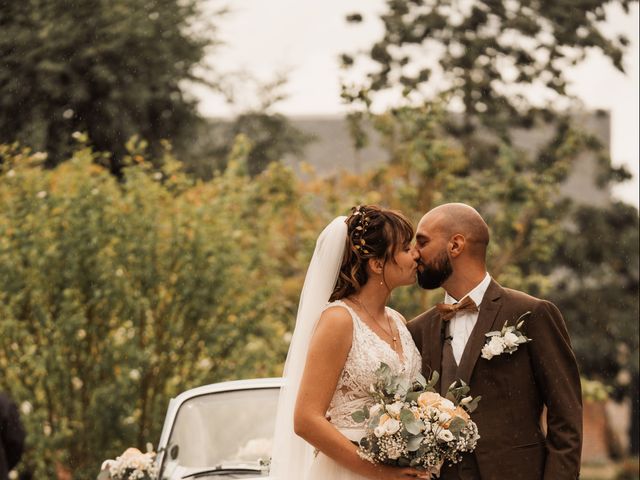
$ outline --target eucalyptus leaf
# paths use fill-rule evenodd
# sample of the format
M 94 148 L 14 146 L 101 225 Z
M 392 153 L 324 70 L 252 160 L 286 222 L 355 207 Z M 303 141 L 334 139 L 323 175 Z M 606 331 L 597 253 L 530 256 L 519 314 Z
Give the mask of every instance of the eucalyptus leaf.
M 480 401 L 482 397 L 481 396 L 477 396 L 473 398 L 474 399 L 467 404 L 466 405 L 466 410 L 470 413 L 474 412 L 477 408 Z
M 455 435 L 459 435 L 461 430 L 466 426 L 466 421 L 463 419 L 459 417 L 454 417 L 451 421 L 449 426 L 449 430 Z
M 429 380 L 426 386 L 428 388 L 433 388 L 437 383 L 440 377 L 440 376 L 438 372 L 434 370 L 431 375 Z
M 360 410 L 356 411 L 351 414 L 352 419 L 357 423 L 361 423 L 365 421 L 366 419 L 366 415 L 364 411 Z
M 419 448 L 424 438 L 424 436 L 420 434 L 418 434 L 410 437 L 407 442 L 407 447 L 408 451 L 413 452 L 417 451 Z
M 416 402 L 418 398 L 422 392 L 417 391 L 415 392 L 409 392 L 406 397 L 406 400 L 410 402 L 412 402 L 410 401 Z
M 400 419 L 406 430 L 411 434 L 416 435 L 421 432 L 421 422 L 415 418 L 414 414 L 410 410 L 406 409 L 402 409 L 400 415 Z

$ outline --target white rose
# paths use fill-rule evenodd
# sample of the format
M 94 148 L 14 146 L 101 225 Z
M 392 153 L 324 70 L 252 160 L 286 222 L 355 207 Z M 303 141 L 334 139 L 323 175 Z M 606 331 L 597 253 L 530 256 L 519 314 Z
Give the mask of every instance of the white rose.
M 487 344 L 482 348 L 481 353 L 482 358 L 484 358 L 488 360 L 491 360 L 493 357 L 493 355 L 490 350 L 488 344 Z
M 372 406 L 369 411 L 370 416 L 372 417 L 376 415 L 380 412 L 382 407 L 381 406 L 380 404 L 376 404 Z
M 443 397 L 440 401 L 440 404 L 441 408 L 448 409 L 454 409 L 455 407 L 454 403 L 448 399 L 444 398 Z
M 438 417 L 438 421 L 441 423 L 445 423 L 446 422 L 452 418 L 450 414 L 446 412 L 440 412 Z
M 437 437 L 440 440 L 447 442 L 454 440 L 454 436 L 450 431 L 446 429 L 443 429 L 438 432 Z
M 517 347 L 518 343 L 518 336 L 516 335 L 512 332 L 507 332 L 504 336 L 503 338 L 504 344 L 507 348 L 510 348 Z
M 399 417 L 403 404 L 400 402 L 396 402 L 394 403 L 386 406 L 386 411 L 391 415 L 395 417 Z
M 499 336 L 493 336 L 487 346 L 488 346 L 489 350 L 493 356 L 499 355 L 504 352 L 505 345 L 503 339 Z
M 391 435 L 395 433 L 399 430 L 401 425 L 399 421 L 395 419 L 391 419 L 386 422 L 385 421 L 384 427 L 387 433 Z

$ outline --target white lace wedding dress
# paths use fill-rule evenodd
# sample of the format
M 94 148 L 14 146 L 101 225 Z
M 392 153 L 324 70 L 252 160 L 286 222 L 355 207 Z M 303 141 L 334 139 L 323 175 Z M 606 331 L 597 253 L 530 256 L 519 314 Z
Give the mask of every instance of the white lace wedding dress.
M 387 312 L 394 321 L 398 330 L 403 352 L 403 359 L 366 324 L 361 320 L 356 312 L 343 301 L 335 301 L 325 307 L 341 306 L 347 309 L 352 318 L 353 324 L 352 346 L 341 374 L 327 414 L 332 424 L 352 441 L 357 441 L 364 435 L 363 424 L 356 424 L 350 415 L 370 402 L 369 386 L 376 381 L 375 373 L 381 362 L 387 363 L 394 374 L 402 374 L 413 380 L 421 370 L 421 357 L 400 315 L 394 310 L 387 306 Z M 365 480 L 365 478 L 346 469 L 322 453 L 318 453 L 314 459 L 305 480 Z

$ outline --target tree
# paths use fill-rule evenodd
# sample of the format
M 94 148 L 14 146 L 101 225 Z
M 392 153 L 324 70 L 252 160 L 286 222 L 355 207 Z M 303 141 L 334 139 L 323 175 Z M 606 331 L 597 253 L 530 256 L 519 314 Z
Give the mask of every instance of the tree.
M 560 195 L 560 185 L 567 176 L 580 153 L 590 148 L 590 137 L 568 127 L 552 143 L 548 154 L 554 157 L 554 163 L 540 163 L 528 158 L 513 146 L 502 144 L 497 156 L 490 164 L 476 168 L 461 143 L 444 129 L 442 119 L 448 112 L 434 104 L 421 107 L 401 107 L 373 117 L 375 129 L 381 133 L 381 142 L 389 152 L 389 164 L 357 175 L 342 172 L 336 176 L 334 185 L 319 187 L 318 191 L 332 192 L 322 195 L 330 205 L 343 206 L 365 203 L 380 203 L 405 212 L 415 225 L 425 212 L 445 202 L 464 202 L 475 206 L 487 221 L 491 228 L 488 268 L 495 278 L 512 288 L 519 288 L 539 296 L 546 295 L 552 287 L 553 257 L 565 238 L 565 226 L 559 219 L 568 209 L 569 202 Z M 438 292 L 399 290 L 392 300 L 409 319 L 433 305 L 440 296 Z
M 215 44 L 215 27 L 200 12 L 200 0 L 116 0 L 108 2 L 76 1 L 5 0 L 0 3 L 0 105 L 0 143 L 17 141 L 48 154 L 46 165 L 50 167 L 67 158 L 72 148 L 71 134 L 76 131 L 87 133 L 96 149 L 113 153 L 108 163 L 113 172 L 121 169 L 120 159 L 126 154 L 124 143 L 136 133 L 148 140 L 152 149 L 158 153 L 161 139 L 169 139 L 179 148 L 198 117 L 194 101 L 185 91 L 185 82 L 199 82 L 196 71 L 209 47 Z
M 615 4 L 627 11 L 633 1 L 572 1 L 539 2 L 476 0 L 470 2 L 407 0 L 389 0 L 382 18 L 385 33 L 365 54 L 343 56 L 344 66 L 352 66 L 362 55 L 376 65 L 366 78 L 343 86 L 343 97 L 356 107 L 351 116 L 356 147 L 366 142 L 360 121 L 372 121 L 392 152 L 392 163 L 408 164 L 414 172 L 409 191 L 421 207 L 470 197 L 492 226 L 489 269 L 498 279 L 536 295 L 549 295 L 563 310 L 575 342 L 582 370 L 611 384 L 620 370 L 631 372 L 631 397 L 637 397 L 637 357 L 629 359 L 629 352 L 637 352 L 638 210 L 616 203 L 607 208 L 576 208 L 557 191 L 579 153 L 589 149 L 600 161 L 599 183 L 602 187 L 630 176 L 623 168 L 612 168 L 608 154 L 597 139 L 580 131 L 567 113 L 576 103 L 566 90 L 565 69 L 582 61 L 589 50 L 598 49 L 622 72 L 622 58 L 629 41 L 623 37 L 606 37 L 599 31 L 599 23 L 607 19 L 607 8 Z M 553 125 L 554 134 L 534 151 L 519 151 L 512 138 L 514 128 L 540 127 L 543 123 Z M 399 94 L 398 106 L 380 115 L 372 115 L 372 105 L 378 96 L 393 90 Z M 443 153 L 452 146 L 459 151 L 454 157 Z M 353 22 L 363 21 L 359 13 L 347 18 Z M 632 420 L 637 431 L 637 400 Z M 486 174 L 494 178 L 485 183 Z
M 0 348 L 1 388 L 9 390 L 22 406 L 32 448 L 25 460 L 37 478 L 54 478 L 58 463 L 73 472 L 74 478 L 92 478 L 105 458 L 113 458 L 127 447 L 158 441 L 168 399 L 188 388 L 224 380 L 278 375 L 286 352 L 285 332 L 290 330 L 302 275 L 317 231 L 315 223 L 325 221 L 308 210 L 291 171 L 275 163 L 252 180 L 246 173 L 247 142 L 239 137 L 226 170 L 205 184 L 186 178 L 168 152 L 152 163 L 145 154 L 145 142 L 129 142 L 120 183 L 95 160 L 101 155 L 81 146 L 68 161 L 51 170 L 40 167 L 44 156 L 13 146 L 0 146 Z
M 639 311 L 638 297 L 639 281 L 639 222 L 638 211 L 635 207 L 616 201 L 606 208 L 584 207 L 576 208 L 565 240 L 554 256 L 554 262 L 559 268 L 559 278 L 552 292 L 552 297 L 564 314 L 572 333 L 573 343 L 583 374 L 598 379 L 615 388 L 616 396 L 627 395 L 632 401 L 631 424 L 631 453 L 638 455 L 638 418 L 640 414 L 638 403 L 638 378 L 640 370 L 638 363 L 639 337 L 638 325 Z
M 241 135 L 250 142 L 250 150 L 247 155 L 247 169 L 251 176 L 257 175 L 266 169 L 271 163 L 280 161 L 288 154 L 300 155 L 307 144 L 313 141 L 313 137 L 297 129 L 286 116 L 272 112 L 274 104 L 287 97 L 280 91 L 286 83 L 286 77 L 279 75 L 270 81 L 262 82 L 248 75 L 234 74 L 225 79 L 222 89 L 229 104 L 238 107 L 238 96 L 243 99 L 242 111 L 230 120 L 216 119 L 202 119 L 193 131 L 193 136 L 188 153 L 184 158 L 187 170 L 202 179 L 210 179 L 216 171 L 224 171 L 236 138 Z
M 457 110 L 465 113 L 462 122 L 447 125 L 458 136 L 469 133 L 477 120 L 504 138 L 508 138 L 508 129 L 514 126 L 530 126 L 539 107 L 548 115 L 558 110 L 559 102 L 567 99 L 565 69 L 582 61 L 590 49 L 600 50 L 618 70 L 623 71 L 623 52 L 630 42 L 623 36 L 607 37 L 600 32 L 599 23 L 607 19 L 607 7 L 613 4 L 621 6 L 627 12 L 634 0 L 599 1 L 571 0 L 528 2 L 520 1 L 475 0 L 470 2 L 423 0 L 387 0 L 387 11 L 381 16 L 385 34 L 363 55 L 377 66 L 365 79 L 344 87 L 344 96 L 352 102 L 369 104 L 377 93 L 395 89 L 408 101 L 414 103 L 443 97 Z M 343 54 L 343 64 L 349 68 L 361 55 Z M 363 20 L 362 14 L 352 14 L 346 20 L 357 23 Z M 536 87 L 535 96 L 545 100 L 541 103 L 532 101 L 532 87 Z
M 246 166 L 249 174 L 254 177 L 267 169 L 271 163 L 280 161 L 288 154 L 300 155 L 305 147 L 313 138 L 293 126 L 290 120 L 283 115 L 262 110 L 260 111 L 246 111 L 229 120 L 202 120 L 194 130 L 193 141 L 184 161 L 187 171 L 199 178 L 207 180 L 213 177 L 216 172 L 224 171 L 227 167 L 228 159 L 233 147 L 233 139 L 241 135 L 248 140 L 250 146 Z

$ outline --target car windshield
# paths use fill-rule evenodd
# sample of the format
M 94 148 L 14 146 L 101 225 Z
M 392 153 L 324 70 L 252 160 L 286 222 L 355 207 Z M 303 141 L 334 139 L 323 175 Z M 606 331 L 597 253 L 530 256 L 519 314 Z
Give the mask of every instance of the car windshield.
M 275 388 L 256 389 L 207 394 L 195 397 L 183 403 L 178 412 L 167 446 L 168 457 L 165 461 L 165 466 L 182 467 L 190 470 L 223 467 L 230 465 L 258 465 L 261 461 L 268 461 L 270 457 L 279 389 Z

